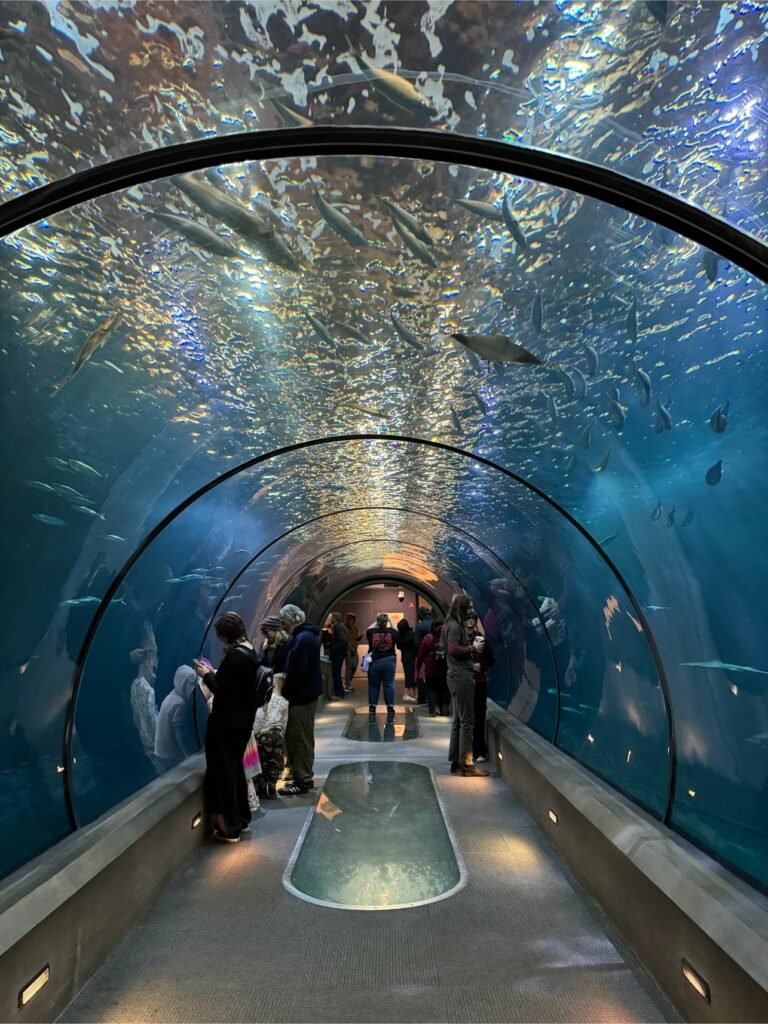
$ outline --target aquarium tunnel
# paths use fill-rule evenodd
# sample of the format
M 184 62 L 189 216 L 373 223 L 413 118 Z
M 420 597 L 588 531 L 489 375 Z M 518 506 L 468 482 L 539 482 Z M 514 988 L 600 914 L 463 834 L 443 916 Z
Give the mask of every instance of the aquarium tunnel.
M 0 709 L 0 875 L 9 876 L 173 767 L 148 753 L 133 720 L 130 693 L 137 672 L 152 682 L 158 707 L 172 689 L 176 669 L 200 654 L 220 658 L 211 625 L 218 612 L 236 609 L 253 628 L 289 600 L 323 620 L 342 595 L 372 580 L 416 588 L 423 602 L 444 608 L 458 591 L 470 593 L 497 658 L 489 679 L 490 701 L 758 891 L 768 888 L 768 537 L 768 172 L 768 10 L 763 3 L 217 3 L 6 3 L 0 4 L 0 303 L 4 471 Z M 196 707 L 191 736 L 200 748 L 205 709 Z

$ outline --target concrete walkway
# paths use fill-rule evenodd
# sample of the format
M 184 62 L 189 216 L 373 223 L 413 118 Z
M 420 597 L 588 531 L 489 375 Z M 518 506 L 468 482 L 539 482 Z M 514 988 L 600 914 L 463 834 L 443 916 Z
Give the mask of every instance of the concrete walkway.
M 468 886 L 452 897 L 426 906 L 387 912 L 337 910 L 305 903 L 283 889 L 282 875 L 314 800 L 308 796 L 271 802 L 247 839 L 234 846 L 209 845 L 196 854 L 168 887 L 144 922 L 133 930 L 59 1020 L 70 1022 L 347 1022 L 675 1021 L 674 1011 L 620 943 L 593 903 L 584 895 L 519 802 L 499 779 L 464 779 L 447 773 L 447 719 L 421 718 L 423 737 L 409 742 L 369 743 L 341 739 L 351 704 L 347 701 L 322 708 L 317 723 L 316 791 L 331 765 L 347 761 L 380 759 L 414 761 L 432 766 L 469 872 Z M 357 704 L 367 703 L 358 682 Z

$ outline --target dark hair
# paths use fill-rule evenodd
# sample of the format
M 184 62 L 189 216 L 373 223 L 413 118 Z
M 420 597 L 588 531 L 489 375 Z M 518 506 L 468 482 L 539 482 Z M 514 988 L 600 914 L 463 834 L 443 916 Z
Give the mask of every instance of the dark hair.
M 411 629 L 410 624 L 406 618 L 402 618 L 398 623 L 397 627 L 399 632 L 403 633 Z
M 216 634 L 221 641 L 228 644 L 233 644 L 239 641 L 247 639 L 247 630 L 244 622 L 240 616 L 234 612 L 226 612 L 216 620 L 214 626 Z
M 439 636 L 444 624 L 444 620 L 440 619 L 435 619 L 432 623 L 431 632 L 433 636 L 437 637 Z
M 352 624 L 356 623 L 356 614 L 352 612 L 347 612 L 345 616 L 345 623 Z
M 467 617 L 468 610 L 472 605 L 472 600 L 467 594 L 456 594 L 453 598 L 446 618 L 446 622 L 454 621 L 460 624 L 463 628 L 464 622 Z

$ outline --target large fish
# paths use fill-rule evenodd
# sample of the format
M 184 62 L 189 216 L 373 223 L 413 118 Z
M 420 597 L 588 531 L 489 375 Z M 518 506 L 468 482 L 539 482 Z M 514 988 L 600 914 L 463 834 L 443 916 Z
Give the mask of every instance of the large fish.
M 637 299 L 634 295 L 627 314 L 626 323 L 626 330 L 630 341 L 637 342 L 638 330 Z
M 427 245 L 433 245 L 432 239 L 425 227 L 421 224 L 417 218 L 393 202 L 383 197 L 382 201 L 389 210 L 394 220 L 400 221 L 406 228 L 412 234 Z
M 516 219 L 512 211 L 512 202 L 509 195 L 505 194 L 502 204 L 502 216 L 505 224 L 517 245 L 523 250 L 527 250 L 529 248 L 525 233 Z
M 393 325 L 400 338 L 407 344 L 419 352 L 435 351 L 428 349 L 414 333 L 408 329 L 406 325 L 393 314 L 390 314 Z
M 317 335 L 319 336 L 328 343 L 333 344 L 335 339 L 324 323 L 307 310 L 303 310 L 304 315 L 311 325 Z
M 594 376 L 598 372 L 599 366 L 599 357 L 597 352 L 594 347 L 586 343 L 584 347 L 587 358 L 587 366 L 590 376 Z
M 576 367 L 572 367 L 570 371 L 570 376 L 573 382 L 574 388 L 574 395 L 576 399 L 580 401 L 585 399 L 587 395 L 588 387 L 586 379 L 581 371 Z
M 672 418 L 668 408 L 669 404 L 663 405 L 657 397 L 656 406 L 655 430 L 658 435 L 667 430 L 672 430 Z
M 728 422 L 729 402 L 727 401 L 717 408 L 710 418 L 710 423 L 713 430 L 717 433 L 724 433 L 727 428 Z
M 272 228 L 267 220 L 219 189 L 197 179 L 190 174 L 173 176 L 172 182 L 191 199 L 205 213 L 229 227 L 245 239 L 258 245 L 272 234 Z
M 370 346 L 370 339 L 355 327 L 343 321 L 333 320 L 334 324 L 344 336 L 352 339 L 362 345 Z
M 619 402 L 611 399 L 609 404 L 608 415 L 611 423 L 620 433 L 623 429 L 625 424 L 625 414 L 624 409 Z
M 309 118 L 298 113 L 288 106 L 275 98 L 271 98 L 271 102 L 280 115 L 289 125 L 297 127 L 308 127 L 313 126 L 314 122 Z
M 256 248 L 267 260 L 293 272 L 299 271 L 301 267 L 283 239 L 278 236 L 268 220 L 213 186 L 198 180 L 188 173 L 171 179 L 175 185 L 189 197 L 205 213 L 229 227 Z
M 241 256 L 237 249 L 227 240 L 223 238 L 207 227 L 191 219 L 164 212 L 160 211 L 151 214 L 157 219 L 175 230 L 198 248 L 215 255 L 227 258 L 237 258 Z
M 366 77 L 377 90 L 391 102 L 411 113 L 431 118 L 437 116 L 438 111 L 427 98 L 415 88 L 411 82 L 393 72 L 387 71 L 372 64 L 363 54 L 357 51 L 348 38 L 349 45 Z
M 403 241 L 412 254 L 422 261 L 428 264 L 434 268 L 438 265 L 434 255 L 426 245 L 410 231 L 406 227 L 400 220 L 394 219 L 393 221 L 395 228 Z
M 662 509 L 662 504 L 659 498 L 656 505 L 651 514 L 652 521 L 658 521 L 661 515 Z
M 640 406 L 647 407 L 650 402 L 652 391 L 652 387 L 650 377 L 638 366 L 635 367 L 636 382 L 640 395 Z
M 690 525 L 694 518 L 694 514 L 693 510 L 689 510 L 686 515 L 681 524 L 681 528 Z
M 481 334 L 452 333 L 451 337 L 460 343 L 464 348 L 468 349 L 487 361 L 495 363 L 513 362 L 534 365 L 541 365 L 541 360 L 521 346 L 510 341 L 508 337 L 502 334 L 485 335 Z
M 705 475 L 705 479 L 706 483 L 712 486 L 718 485 L 722 478 L 722 460 L 719 460 L 708 469 Z
M 488 203 L 476 200 L 458 199 L 454 199 L 453 202 L 475 215 L 488 220 L 496 222 L 504 222 L 505 218 L 501 209 Z
M 115 311 L 102 320 L 83 345 L 78 355 L 73 369 L 63 378 L 53 386 L 52 393 L 56 393 L 64 387 L 79 371 L 91 357 L 105 342 L 123 316 L 122 311 Z
M 361 246 L 366 246 L 370 244 L 360 229 L 355 226 L 349 218 L 336 207 L 327 202 L 320 194 L 315 193 L 315 204 L 321 216 L 328 226 L 342 238 L 354 245 Z
M 532 326 L 536 334 L 540 335 L 543 324 L 543 305 L 540 291 L 537 290 L 531 309 L 530 320 Z
M 673 526 L 675 519 L 676 509 L 674 505 L 668 513 L 667 520 L 667 526 L 669 527 Z
M 595 468 L 594 472 L 603 472 L 606 468 L 608 464 L 610 457 L 611 453 L 611 449 L 609 448 L 599 463 Z
M 91 466 L 78 460 L 68 459 L 67 461 L 68 465 L 73 471 L 98 478 L 103 480 L 103 475 Z

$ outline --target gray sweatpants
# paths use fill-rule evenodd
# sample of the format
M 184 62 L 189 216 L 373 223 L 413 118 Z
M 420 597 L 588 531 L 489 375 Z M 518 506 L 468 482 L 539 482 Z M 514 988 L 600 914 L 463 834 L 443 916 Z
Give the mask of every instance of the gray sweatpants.
M 290 705 L 285 737 L 286 751 L 294 782 L 300 785 L 309 784 L 313 781 L 315 739 L 314 734 L 315 714 L 318 702 L 316 698 L 312 703 L 301 705 Z M 470 758 L 472 749 L 470 729 Z
M 453 718 L 451 728 L 449 750 L 449 760 L 453 763 L 459 763 L 463 765 L 473 765 L 473 737 L 475 717 L 474 707 L 475 689 L 474 680 L 467 680 L 454 677 L 449 672 L 447 680 L 448 687 L 453 699 Z

